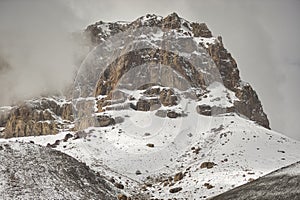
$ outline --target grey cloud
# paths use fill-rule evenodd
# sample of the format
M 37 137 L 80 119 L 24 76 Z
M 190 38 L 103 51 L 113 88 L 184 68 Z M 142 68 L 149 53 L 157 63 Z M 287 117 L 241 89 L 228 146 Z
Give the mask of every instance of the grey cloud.
M 72 29 L 78 29 L 99 20 L 108 21 L 126 20 L 131 21 L 147 13 L 154 13 L 164 16 L 172 12 L 176 12 L 181 16 L 191 21 L 206 22 L 215 35 L 222 35 L 226 47 L 237 61 L 243 80 L 248 81 L 257 92 L 270 119 L 272 128 L 296 139 L 300 139 L 300 124 L 297 120 L 300 108 L 299 102 L 300 94 L 298 87 L 300 82 L 298 77 L 300 73 L 299 59 L 300 45 L 300 24 L 297 22 L 299 18 L 300 1 L 296 0 L 281 1 L 271 0 L 242 1 L 236 0 L 221 1 L 213 0 L 209 1 L 189 0 L 174 1 L 166 0 L 155 1 L 137 0 L 114 0 L 110 1 L 88 0 L 84 1 L 66 0 L 64 1 L 47 1 L 48 7 L 54 6 L 58 7 L 47 12 L 50 17 L 46 18 L 52 23 L 48 26 L 41 22 L 41 27 L 49 28 L 50 34 L 53 26 L 59 25 L 63 31 L 68 26 Z M 18 21 L 20 17 L 10 13 L 3 14 L 3 7 L 1 1 L 0 12 L 0 21 L 2 27 L 3 17 L 9 16 Z M 46 85 L 57 86 L 53 82 L 53 76 L 50 75 Z M 49 67 L 54 67 L 50 64 L 44 66 L 42 71 L 51 74 Z M 21 74 L 17 74 L 15 80 L 22 80 Z M 27 18 L 29 14 L 24 13 L 21 18 Z M 69 68 L 67 67 L 63 74 L 67 75 Z M 55 42 L 52 37 L 47 37 L 49 41 Z M 43 18 L 41 13 L 37 13 L 38 18 Z M 61 77 L 61 86 L 66 79 Z M 51 69 L 59 71 L 57 66 Z M 62 59 L 58 54 L 56 60 Z M 23 55 L 28 63 L 27 56 Z M 24 30 L 29 26 L 23 26 Z M 37 50 L 44 47 L 36 47 Z M 50 14 L 55 13 L 56 17 Z M 35 65 L 40 66 L 40 62 Z M 47 54 L 43 55 L 47 58 Z
M 35 96 L 51 91 L 60 92 L 68 82 L 72 81 L 72 76 L 74 55 L 75 43 L 71 41 L 70 33 L 73 29 L 76 20 L 71 9 L 63 5 L 57 1 L 0 1 L 0 50 L 4 58 L 12 68 L 5 73 L 0 74 L 0 104 L 7 104 Z

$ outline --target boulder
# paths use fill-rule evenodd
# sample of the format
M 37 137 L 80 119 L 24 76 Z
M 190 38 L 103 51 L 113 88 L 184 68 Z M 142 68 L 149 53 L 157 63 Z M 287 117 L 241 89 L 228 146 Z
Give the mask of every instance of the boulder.
M 209 183 L 204 183 L 204 184 L 203 187 L 204 185 L 207 189 L 211 189 L 215 187 Z
M 149 143 L 145 145 L 149 147 L 151 148 L 154 148 L 154 144 L 150 143 Z
M 136 170 L 135 174 L 137 175 L 141 175 L 142 174 L 140 170 Z
M 182 187 L 174 187 L 176 188 L 172 188 L 168 191 L 171 193 L 176 193 L 182 190 Z
M 69 133 L 67 134 L 66 134 L 63 140 L 63 142 L 67 142 L 69 139 L 73 137 L 73 135 Z
M 196 108 L 197 113 L 202 114 L 200 115 L 211 116 L 211 106 L 207 105 L 198 105 Z
M 113 125 L 115 124 L 115 120 L 112 118 L 108 116 L 102 115 L 101 116 L 97 116 L 98 125 L 97 123 L 97 125 L 101 127 L 105 127 L 108 126 Z
M 147 94 L 146 95 L 151 97 L 158 96 L 159 95 L 161 90 L 160 87 L 151 87 L 147 89 L 143 94 Z
M 136 107 L 136 109 L 139 111 L 149 111 L 150 109 L 150 103 L 146 100 L 141 99 L 137 102 Z
M 167 117 L 172 118 L 176 118 L 181 116 L 182 115 L 174 111 L 168 111 L 167 113 Z
M 124 185 L 120 183 L 115 183 L 114 185 L 119 189 L 124 189 Z
M 161 104 L 163 104 L 165 106 L 172 106 L 177 105 L 178 98 L 177 97 L 175 94 L 173 89 L 163 89 L 160 93 L 160 100 Z
M 184 176 L 182 172 L 178 172 L 180 173 L 175 174 L 174 178 L 174 182 L 176 182 L 182 179 L 183 179 Z
M 203 162 L 200 166 L 201 170 L 203 168 L 207 168 L 208 169 L 213 168 L 216 164 L 213 162 Z

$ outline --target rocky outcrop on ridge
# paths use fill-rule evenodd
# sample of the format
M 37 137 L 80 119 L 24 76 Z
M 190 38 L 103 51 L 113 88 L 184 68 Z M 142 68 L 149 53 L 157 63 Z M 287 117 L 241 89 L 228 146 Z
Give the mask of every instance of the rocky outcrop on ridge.
M 37 135 L 46 135 L 55 134 L 62 130 L 69 130 L 72 128 L 73 114 L 73 107 L 71 103 L 63 101 L 59 103 L 59 100 L 52 98 L 41 98 L 41 99 L 30 101 L 25 102 L 18 106 L 13 107 L 11 110 L 4 112 L 1 116 L 0 121 L 0 125 L 6 127 L 2 133 L 4 138 L 19 137 Z

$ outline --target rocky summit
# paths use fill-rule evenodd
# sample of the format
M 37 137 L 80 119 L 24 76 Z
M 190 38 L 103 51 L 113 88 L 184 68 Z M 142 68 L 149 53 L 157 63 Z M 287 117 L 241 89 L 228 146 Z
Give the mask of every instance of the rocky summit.
M 12 199 L 16 193 L 22 193 L 25 199 L 33 193 L 35 198 L 44 198 L 53 187 L 57 198 L 76 199 L 94 198 L 101 199 L 207 199 L 252 181 L 273 171 L 296 162 L 300 160 L 299 142 L 271 130 L 267 116 L 255 91 L 249 84 L 241 80 L 236 61 L 226 49 L 221 36 L 215 37 L 212 32 L 205 23 L 190 22 L 173 13 L 165 17 L 149 14 L 138 18 L 132 22 L 106 22 L 100 21 L 90 25 L 81 32 L 76 34 L 82 45 L 90 50 L 79 66 L 72 85 L 67 86 L 66 92 L 62 95 L 50 95 L 27 100 L 18 104 L 0 107 L 0 159 L 8 160 L 1 165 L 3 174 L 0 178 L 0 189 L 6 199 Z M 18 174 L 14 176 L 11 170 L 13 162 L 22 162 L 18 167 L 30 170 L 31 175 L 37 182 L 22 182 L 25 176 Z M 49 184 L 45 186 L 37 184 L 41 182 L 39 162 L 48 162 L 44 166 Z M 60 185 L 66 185 L 67 193 L 60 192 Z M 45 157 L 51 157 L 51 162 Z M 68 184 L 68 180 L 75 184 Z
M 137 66 L 148 64 L 153 66 L 144 71 L 140 76 L 144 74 L 154 74 L 146 81 L 151 82 L 156 82 L 159 77 L 155 72 L 155 66 L 160 65 L 169 66 L 173 70 L 166 71 L 163 76 L 165 79 L 165 85 L 171 85 L 174 87 L 181 87 L 180 83 L 176 84 L 176 80 L 171 72 L 176 71 L 192 86 L 206 90 L 206 88 L 215 77 L 215 73 L 219 73 L 222 82 L 226 88 L 235 93 L 237 100 L 233 102 L 234 106 L 230 108 L 225 109 L 224 112 L 234 112 L 243 115 L 250 119 L 267 128 L 270 128 L 268 119 L 266 115 L 263 111 L 262 105 L 256 93 L 251 86 L 240 79 L 237 63 L 224 46 L 221 37 L 214 37 L 205 23 L 191 23 L 181 18 L 175 12 L 164 18 L 154 15 L 148 15 L 141 17 L 130 23 L 119 22 L 111 23 L 105 23 L 101 21 L 87 27 L 84 32 L 85 40 L 90 40 L 90 46 L 107 45 L 105 41 L 115 36 L 120 37 L 123 33 L 127 34 L 133 30 L 138 30 L 142 29 L 149 35 L 161 31 L 162 37 L 150 42 L 164 46 L 163 50 L 151 45 L 147 48 L 138 48 L 121 55 L 108 65 L 103 72 L 101 70 L 95 71 L 98 68 L 89 66 L 90 71 L 84 73 L 84 78 L 88 83 L 81 80 L 80 84 L 84 84 L 80 95 L 84 97 L 91 96 L 96 97 L 100 95 L 108 95 L 105 99 L 97 100 L 98 112 L 101 112 L 104 105 L 111 100 L 112 92 L 121 79 L 129 70 L 133 69 Z M 5 128 L 2 132 L 2 137 L 7 138 L 34 135 L 56 134 L 61 130 L 69 130 L 70 124 L 74 121 L 72 103 L 58 97 L 53 98 L 44 98 L 26 101 L 24 104 L 14 106 L 10 110 L 3 111 L 0 120 L 0 125 Z M 164 44 L 168 40 L 174 42 L 178 45 L 178 49 L 183 52 L 191 54 L 188 57 L 174 53 L 170 46 L 174 44 Z M 111 49 L 104 53 L 107 60 L 111 59 L 110 53 L 116 50 Z M 127 49 L 135 41 L 127 41 L 122 48 Z M 196 69 L 194 63 L 201 66 L 202 69 L 206 69 L 206 74 Z M 139 35 L 131 39 L 139 41 L 142 33 L 138 33 Z M 174 33 L 174 37 L 167 38 L 166 33 Z M 126 77 L 131 81 L 139 77 Z M 202 53 L 200 61 L 196 53 Z M 206 92 L 202 92 L 203 95 L 196 98 L 203 98 Z M 144 102 L 144 106 L 149 107 L 149 103 Z M 137 76 L 133 72 L 131 76 Z M 141 108 L 141 100 L 138 107 Z M 189 74 L 186 69 L 190 70 Z M 130 39 L 126 36 L 126 40 Z M 142 108 L 147 111 L 147 108 Z
M 224 46 L 221 37 L 214 38 L 205 23 L 191 23 L 179 17 L 176 13 L 173 13 L 164 18 L 153 15 L 148 15 L 139 18 L 133 22 L 129 23 L 109 23 L 99 22 L 87 27 L 86 31 L 91 37 L 91 41 L 96 45 L 104 43 L 105 39 L 109 37 L 119 36 L 120 32 L 129 32 L 142 29 L 148 35 L 152 35 L 151 31 L 157 32 L 161 31 L 163 35 L 160 38 L 150 37 L 148 42 L 154 44 L 146 48 L 138 48 L 125 54 L 123 54 L 111 63 L 100 76 L 95 77 L 97 80 L 97 84 L 93 91 L 93 96 L 106 95 L 110 96 L 111 91 L 116 87 L 123 75 L 136 66 L 140 66 L 145 64 L 157 66 L 158 64 L 168 66 L 185 78 L 191 86 L 205 89 L 209 84 L 220 76 L 221 80 L 225 87 L 234 92 L 238 99 L 234 103 L 234 107 L 229 110 L 245 116 L 263 126 L 270 129 L 269 122 L 266 115 L 263 111 L 262 105 L 256 93 L 251 86 L 240 79 L 239 72 L 236 62 Z M 180 87 L 170 72 L 166 71 L 163 75 L 166 80 L 165 85 L 171 85 L 176 87 Z M 151 74 L 158 75 L 154 72 L 156 67 L 150 68 L 143 71 L 141 75 L 146 74 Z M 157 78 L 162 76 L 148 77 L 148 82 L 157 82 Z M 201 69 L 206 70 L 206 74 L 194 68 L 196 63 L 201 66 Z M 175 53 L 171 46 L 176 44 L 179 51 L 179 55 Z M 137 40 L 144 34 L 138 33 L 132 40 Z M 126 45 L 132 45 L 132 41 L 125 43 L 124 49 L 131 48 Z M 172 32 L 174 36 L 168 37 L 166 33 Z M 180 54 L 181 53 L 191 54 L 187 57 Z M 137 79 L 134 77 L 129 78 L 129 80 Z M 136 77 L 136 72 L 131 74 Z M 163 48 L 156 48 L 156 45 Z M 101 104 L 98 109 L 101 110 Z M 201 56 L 197 56 L 200 52 Z

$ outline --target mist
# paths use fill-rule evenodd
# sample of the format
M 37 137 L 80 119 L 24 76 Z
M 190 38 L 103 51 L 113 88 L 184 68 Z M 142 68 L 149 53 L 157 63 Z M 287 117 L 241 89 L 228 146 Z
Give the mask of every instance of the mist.
M 0 105 L 6 105 L 44 94 L 59 93 L 63 90 L 65 86 L 71 83 L 74 75 L 74 57 L 77 50 L 78 46 L 71 37 L 71 32 L 76 30 L 74 25 L 77 23 L 76 16 L 68 7 L 58 1 L 0 1 L 0 51 L 3 62 L 8 63 L 8 69 L 0 70 Z
M 297 21 L 300 17 L 300 1 L 296 0 L 279 1 L 271 0 L 241 1 L 237 0 L 219 1 L 184 0 L 176 1 L 162 0 L 158 1 L 132 0 L 125 1 L 119 0 L 104 1 L 94 0 L 79 1 L 73 0 L 59 1 L 0 1 L 0 49 L 13 69 L 4 75 L 0 75 L 1 93 L 0 102 L 9 102 L 14 99 L 22 99 L 50 90 L 61 90 L 72 78 L 74 44 L 68 40 L 68 33 L 75 30 L 84 29 L 87 25 L 100 20 L 105 21 L 115 21 L 122 20 L 131 21 L 148 13 L 152 13 L 164 16 L 176 11 L 180 16 L 190 21 L 205 22 L 211 30 L 215 36 L 221 35 L 225 46 L 237 61 L 242 79 L 250 83 L 257 92 L 270 121 L 272 129 L 283 133 L 293 138 L 300 140 L 298 117 L 300 108 L 300 93 L 298 88 L 300 81 L 298 77 L 300 73 L 300 61 L 299 57 L 300 47 L 300 25 Z

